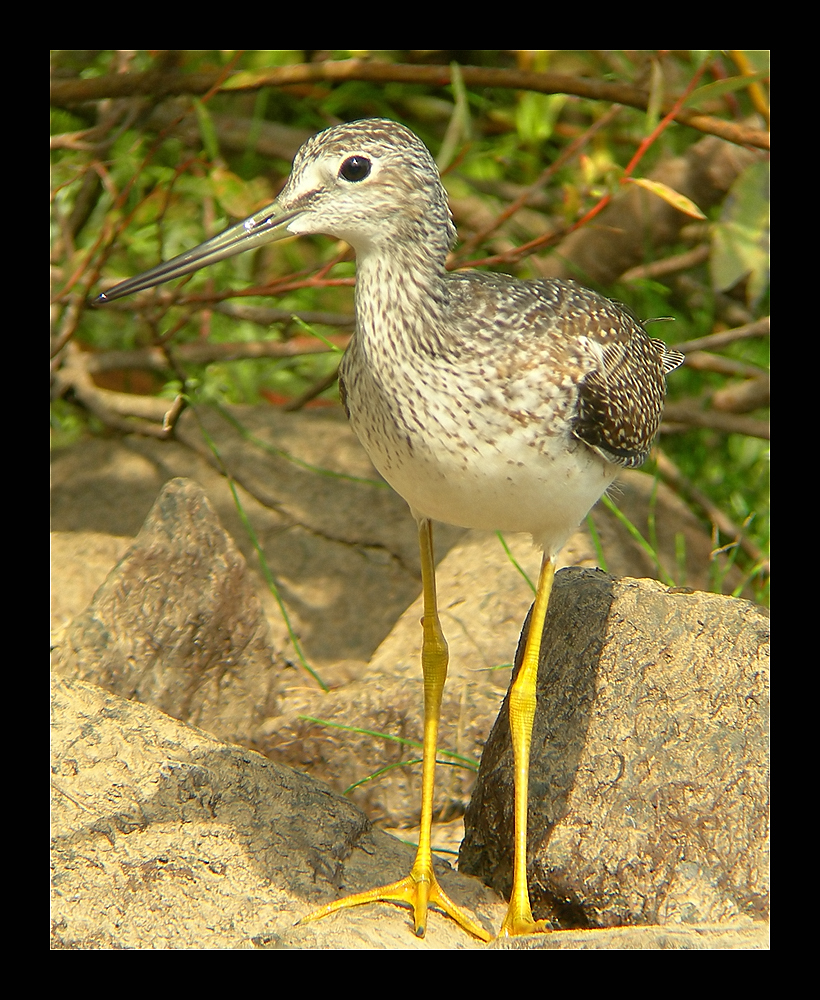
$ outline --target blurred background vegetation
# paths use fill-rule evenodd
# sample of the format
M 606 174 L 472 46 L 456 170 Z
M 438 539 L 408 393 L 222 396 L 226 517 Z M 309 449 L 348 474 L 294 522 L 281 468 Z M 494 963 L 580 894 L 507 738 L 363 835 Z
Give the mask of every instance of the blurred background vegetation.
M 728 552 L 759 600 L 768 601 L 769 505 L 768 435 L 769 265 L 768 53 L 763 51 L 550 51 L 510 50 L 214 51 L 61 50 L 52 52 L 51 119 L 52 153 L 52 447 L 63 448 L 86 435 L 134 432 L 166 437 L 185 402 L 285 406 L 339 405 L 334 372 L 352 327 L 355 265 L 348 247 L 326 238 L 307 238 L 271 245 L 213 266 L 182 281 L 95 310 L 88 301 L 101 291 L 184 251 L 271 202 L 287 177 L 294 154 L 308 135 L 341 121 L 376 116 L 399 120 L 420 135 L 439 162 L 460 236 L 449 266 L 482 266 L 526 277 L 570 277 L 629 305 L 652 333 L 686 352 L 687 364 L 670 378 L 666 419 L 655 458 L 658 474 L 682 496 L 712 533 L 715 551 Z

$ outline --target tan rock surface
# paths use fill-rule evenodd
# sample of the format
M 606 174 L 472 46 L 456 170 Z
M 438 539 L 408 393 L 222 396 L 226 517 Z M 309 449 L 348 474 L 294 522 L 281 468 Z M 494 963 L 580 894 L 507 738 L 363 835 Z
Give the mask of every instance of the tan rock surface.
M 247 563 L 248 585 L 266 614 L 269 638 L 259 649 L 273 667 L 255 678 L 274 697 L 266 710 L 256 691 L 248 702 L 258 708 L 234 714 L 233 739 L 269 754 L 267 776 L 288 762 L 332 783 L 338 793 L 388 764 L 400 764 L 350 794 L 380 824 L 406 829 L 418 822 L 418 770 L 411 742 L 421 738 L 419 580 L 415 527 L 402 500 L 373 482 L 375 475 L 342 417 L 332 412 L 285 414 L 266 408 L 237 408 L 231 412 L 262 445 L 240 433 L 232 422 L 206 411 L 205 426 L 237 483 L 237 492 L 280 588 L 300 643 L 332 691 L 325 695 L 300 667 L 277 605 L 264 584 L 257 559 L 223 476 L 215 469 L 193 414 L 183 416 L 179 443 L 133 438 L 88 441 L 55 456 L 53 464 L 53 608 L 58 663 L 67 654 L 70 625 L 138 532 L 165 482 L 180 475 L 196 481 Z M 100 881 L 86 925 L 55 909 L 55 947 L 101 947 L 312 946 L 310 937 L 290 936 L 270 914 L 292 907 L 268 875 L 238 888 L 241 903 L 228 903 L 232 886 L 213 908 L 213 886 L 227 884 L 207 866 L 193 867 L 189 826 L 178 818 L 161 821 L 157 841 L 117 835 L 115 819 L 102 822 L 102 843 L 131 851 Z M 495 536 L 436 526 L 440 607 L 451 650 L 450 678 L 445 693 L 441 746 L 477 760 L 502 699 L 518 634 L 533 592 L 508 560 Z M 708 586 L 710 541 L 684 506 L 662 485 L 653 500 L 652 478 L 638 473 L 624 475 L 616 500 L 645 534 L 652 504 L 660 560 L 674 576 L 684 534 L 688 585 Z M 458 928 L 461 944 L 418 943 L 405 914 L 394 906 L 350 911 L 299 932 L 322 927 L 322 947 L 472 947 Z M 753 929 L 675 930 L 661 936 L 592 931 L 581 940 L 566 930 L 512 947 L 765 947 L 765 932 Z M 375 871 L 359 872 L 358 864 L 393 865 L 394 879 L 407 867 L 406 849 L 372 831 L 373 845 L 358 851 L 360 819 L 344 825 L 347 860 L 337 868 L 316 862 L 316 898 L 379 883 Z M 656 569 L 643 551 L 608 513 L 598 509 L 594 518 L 610 568 L 619 574 L 648 575 Z M 440 766 L 436 805 L 438 817 L 459 816 L 471 793 L 474 771 Z M 60 784 L 76 801 L 66 837 L 97 837 L 86 807 L 107 817 L 113 781 L 86 799 Z M 179 899 L 168 906 L 152 894 L 168 874 L 187 889 L 189 898 L 165 938 L 146 912 L 157 906 L 177 914 Z M 157 771 L 162 761 L 152 756 L 150 784 L 173 779 L 205 817 L 209 791 L 197 792 L 199 772 Z M 243 769 L 258 760 L 252 751 L 229 746 L 229 777 L 217 780 L 219 795 L 243 797 Z M 82 886 L 96 869 L 60 852 L 55 870 L 66 893 L 85 897 Z M 595 565 L 595 550 L 587 534 L 579 531 L 562 554 L 566 565 Z M 132 860 L 145 874 L 142 897 L 112 925 L 104 922 L 136 884 Z M 517 560 L 534 577 L 539 559 L 526 538 L 507 538 Z M 181 623 L 200 595 L 196 587 L 176 588 Z M 183 726 L 175 735 L 187 768 L 200 765 L 183 732 L 204 736 Z M 309 721 L 304 716 L 386 734 L 376 737 Z M 616 659 L 627 634 L 621 631 L 606 642 Z M 236 844 L 209 830 L 203 844 Z M 55 781 L 65 766 L 66 749 L 57 749 Z M 147 800 L 140 790 L 128 808 L 138 814 Z M 504 911 L 489 904 L 490 923 L 497 927 Z M 56 700 L 55 723 L 61 725 L 66 702 Z M 302 865 L 307 847 L 286 850 Z M 211 913 L 204 931 L 194 912 Z M 236 872 L 249 870 L 245 860 L 230 864 Z M 85 740 L 75 718 L 73 739 Z M 325 820 L 316 819 L 311 831 L 325 829 Z M 92 669 L 82 676 L 106 680 Z M 116 748 L 108 763 L 118 769 Z

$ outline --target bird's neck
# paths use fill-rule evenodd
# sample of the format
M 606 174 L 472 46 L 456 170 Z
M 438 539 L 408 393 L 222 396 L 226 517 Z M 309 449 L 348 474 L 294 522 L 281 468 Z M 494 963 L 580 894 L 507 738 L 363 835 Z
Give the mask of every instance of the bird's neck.
M 369 354 L 384 346 L 389 339 L 397 349 L 411 353 L 443 350 L 444 320 L 447 304 L 446 272 L 444 266 L 447 250 L 443 245 L 411 244 L 396 239 L 357 253 L 356 300 L 357 334 L 360 348 Z

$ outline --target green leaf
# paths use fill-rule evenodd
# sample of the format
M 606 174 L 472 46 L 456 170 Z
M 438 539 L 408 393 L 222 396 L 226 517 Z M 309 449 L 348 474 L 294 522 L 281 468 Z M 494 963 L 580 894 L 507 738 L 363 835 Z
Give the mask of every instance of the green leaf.
M 556 122 L 567 100 L 567 96 L 563 94 L 544 94 L 532 92 L 526 92 L 520 96 L 516 111 L 516 129 L 522 141 L 530 145 L 539 145 L 552 135 Z
M 219 156 L 219 149 L 217 137 L 217 131 L 210 113 L 204 104 L 199 99 L 194 98 L 193 102 L 198 121 L 201 139 L 208 158 L 212 162 L 216 160 Z
M 735 285 L 748 274 L 747 298 L 754 306 L 762 297 L 769 282 L 769 180 L 770 168 L 767 160 L 750 165 L 740 174 L 732 186 L 723 207 L 720 219 L 713 227 L 710 266 L 713 289 L 723 292 Z
M 228 214 L 234 218 L 243 219 L 269 204 L 274 200 L 269 184 L 263 176 L 246 182 L 235 173 L 218 166 L 209 172 L 209 180 L 212 193 Z
M 712 100 L 724 94 L 743 89 L 753 83 L 767 80 L 770 75 L 768 71 L 753 74 L 738 76 L 714 82 L 697 89 L 690 95 L 684 103 L 684 107 L 695 107 L 705 101 Z

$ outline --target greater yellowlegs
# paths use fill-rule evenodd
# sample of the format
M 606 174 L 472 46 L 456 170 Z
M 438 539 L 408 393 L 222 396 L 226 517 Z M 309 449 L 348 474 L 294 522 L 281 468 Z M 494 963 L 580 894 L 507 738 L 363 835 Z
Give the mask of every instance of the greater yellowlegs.
M 623 468 L 639 467 L 647 456 L 661 420 L 666 377 L 684 358 L 647 334 L 639 321 L 623 306 L 568 280 L 524 281 L 486 272 L 447 273 L 444 262 L 456 235 L 446 197 L 433 157 L 415 134 L 391 120 L 369 119 L 329 128 L 308 140 L 297 153 L 290 176 L 277 202 L 207 242 L 99 296 L 100 303 L 142 290 L 254 247 L 292 235 L 325 234 L 347 241 L 357 253 L 356 330 L 339 370 L 340 395 L 351 423 L 376 468 L 407 502 L 418 524 L 423 586 L 424 757 L 419 848 L 409 876 L 396 883 L 337 900 L 305 919 L 315 919 L 343 908 L 379 900 L 411 904 L 416 934 L 425 934 L 428 903 L 440 907 L 468 931 L 486 941 L 490 934 L 442 892 L 433 870 L 430 842 L 437 733 L 449 653 L 437 612 L 431 519 L 474 528 L 530 533 L 544 553 L 523 661 L 510 695 L 510 720 L 516 767 L 514 885 L 501 934 L 521 934 L 545 928 L 531 914 L 526 877 L 529 752 L 541 640 L 558 550 Z

